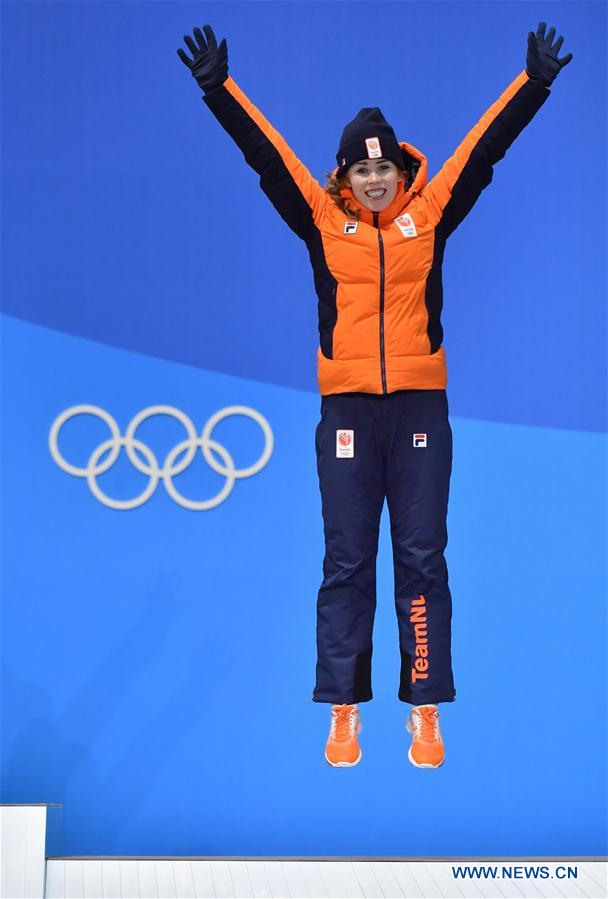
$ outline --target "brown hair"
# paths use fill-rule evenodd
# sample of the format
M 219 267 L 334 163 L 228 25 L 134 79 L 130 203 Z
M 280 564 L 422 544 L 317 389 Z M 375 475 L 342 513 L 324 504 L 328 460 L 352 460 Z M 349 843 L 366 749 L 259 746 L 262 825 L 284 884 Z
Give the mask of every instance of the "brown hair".
M 348 187 L 347 176 L 346 172 L 340 177 L 333 176 L 333 173 L 325 173 L 328 180 L 324 188 L 342 212 L 354 219 L 358 220 L 360 216 L 360 211 L 350 206 L 347 198 L 341 196 L 341 190 Z M 404 176 L 404 193 L 408 190 L 414 179 L 410 173 L 398 167 L 399 174 Z

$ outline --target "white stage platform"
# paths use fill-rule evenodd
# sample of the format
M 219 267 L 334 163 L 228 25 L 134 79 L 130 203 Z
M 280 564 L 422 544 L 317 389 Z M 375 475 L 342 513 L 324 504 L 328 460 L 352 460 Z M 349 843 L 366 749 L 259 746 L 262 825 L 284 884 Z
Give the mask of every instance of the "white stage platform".
M 0 891 L 2 899 L 184 899 L 256 899 L 260 897 L 278 899 L 354 899 L 464 899 L 500 897 L 525 897 L 606 899 L 607 893 L 607 868 L 605 858 L 495 859 L 331 858 L 257 858 L 48 857 L 45 852 L 47 805 L 13 806 L 0 806 L 2 877 Z M 454 868 L 477 866 L 477 875 L 463 879 L 454 876 Z M 547 877 L 525 877 L 526 869 L 545 870 Z
M 47 863 L 47 880 L 46 899 L 152 899 L 202 899 L 208 897 L 224 897 L 228 899 L 251 899 L 259 897 L 329 899 L 353 899 L 359 897 L 378 899 L 439 899 L 507 897 L 551 897 L 606 897 L 606 864 L 601 862 L 567 861 L 565 865 L 577 866 L 577 880 L 478 880 L 454 881 L 451 872 L 452 864 L 495 865 L 512 869 L 516 866 L 548 865 L 553 871 L 563 860 L 469 860 L 449 861 L 397 859 L 187 859 L 174 859 L 49 859 Z

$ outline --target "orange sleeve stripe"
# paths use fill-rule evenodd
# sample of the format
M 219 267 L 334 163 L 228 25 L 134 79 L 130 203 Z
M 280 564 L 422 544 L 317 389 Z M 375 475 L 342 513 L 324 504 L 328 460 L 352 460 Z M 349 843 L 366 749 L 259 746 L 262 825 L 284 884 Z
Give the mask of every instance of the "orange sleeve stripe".
M 473 150 L 496 119 L 522 87 L 530 80 L 525 69 L 514 80 L 469 132 L 457 148 L 453 155 L 445 162 L 441 169 L 428 184 L 424 192 L 426 198 L 429 202 L 435 215 L 438 220 L 450 199 L 453 188 L 469 159 Z
M 312 210 L 315 223 L 319 221 L 328 199 L 328 195 L 302 162 L 298 158 L 281 135 L 252 103 L 238 86 L 234 80 L 230 77 L 224 82 L 224 86 L 277 150 L 282 160 L 302 195 Z

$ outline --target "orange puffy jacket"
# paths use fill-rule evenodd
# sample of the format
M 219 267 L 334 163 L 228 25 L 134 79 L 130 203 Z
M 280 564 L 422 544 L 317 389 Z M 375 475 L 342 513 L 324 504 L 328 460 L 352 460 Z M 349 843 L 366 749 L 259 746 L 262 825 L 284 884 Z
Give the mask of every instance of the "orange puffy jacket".
M 408 142 L 400 141 L 400 145 L 419 165 L 412 185 L 379 214 L 360 205 L 347 190 L 348 204 L 360 210 L 360 220 L 350 220 L 301 162 L 278 133 L 230 77 L 221 85 L 202 98 L 243 152 L 246 160 L 259 174 L 261 187 L 289 226 L 306 243 L 313 268 L 319 315 L 318 383 L 321 395 L 345 392 L 389 393 L 401 389 L 445 389 L 447 376 L 440 317 L 443 303 L 442 269 L 445 241 L 472 208 L 482 190 L 492 181 L 493 167 L 549 96 L 549 89 L 535 82 L 523 70 L 462 141 L 434 178 L 427 182 L 427 158 Z

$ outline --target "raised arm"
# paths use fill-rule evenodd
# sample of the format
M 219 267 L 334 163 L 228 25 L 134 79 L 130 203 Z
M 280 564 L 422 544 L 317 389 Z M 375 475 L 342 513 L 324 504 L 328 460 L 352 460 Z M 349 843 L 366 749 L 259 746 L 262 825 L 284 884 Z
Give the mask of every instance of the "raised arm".
M 548 98 L 550 85 L 562 67 L 572 60 L 572 53 L 560 60 L 556 58 L 563 41 L 561 36 L 552 48 L 556 28 L 551 28 L 545 38 L 545 23 L 540 22 L 536 35 L 529 33 L 526 69 L 519 74 L 467 135 L 456 150 L 422 192 L 422 196 L 427 202 L 431 220 L 442 230 L 445 238 L 452 233 L 472 208 L 482 191 L 492 180 L 494 165 L 505 156 L 506 151 Z
M 212 28 L 204 25 L 205 38 L 198 27 L 193 30 L 196 43 L 187 35 L 183 38 L 193 55 L 192 60 L 179 48 L 178 54 L 204 92 L 203 100 L 224 128 L 243 152 L 246 162 L 259 174 L 261 187 L 281 216 L 298 236 L 306 240 L 313 231 L 323 212 L 327 199 L 326 192 L 293 152 L 282 137 L 249 100 L 228 73 L 226 42 L 224 38 L 218 47 Z

